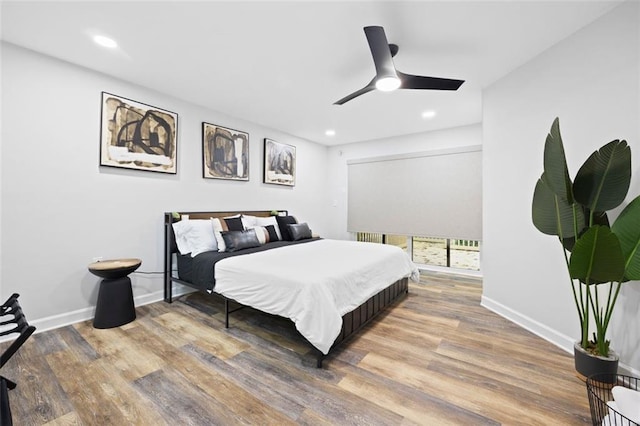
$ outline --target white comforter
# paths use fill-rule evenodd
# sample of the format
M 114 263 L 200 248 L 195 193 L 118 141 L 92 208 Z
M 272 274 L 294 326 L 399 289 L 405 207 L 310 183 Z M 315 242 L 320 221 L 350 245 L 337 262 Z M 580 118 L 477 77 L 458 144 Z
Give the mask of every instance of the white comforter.
M 268 313 L 290 318 L 303 336 L 326 355 L 342 328 L 342 315 L 353 310 L 381 290 L 403 277 L 408 277 L 417 282 L 419 278 L 419 272 L 406 253 L 399 248 L 391 245 L 322 239 L 318 241 L 283 247 L 256 253 L 227 258 L 218 262 L 215 267 L 215 291 L 225 296 Z

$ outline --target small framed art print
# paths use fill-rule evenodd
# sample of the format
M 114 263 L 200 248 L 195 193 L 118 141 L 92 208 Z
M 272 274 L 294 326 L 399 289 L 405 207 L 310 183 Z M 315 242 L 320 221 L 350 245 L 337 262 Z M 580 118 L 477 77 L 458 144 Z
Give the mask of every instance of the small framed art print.
M 296 147 L 291 145 L 283 144 L 270 139 L 264 138 L 264 183 L 292 186 L 295 186 L 296 158 Z
M 221 179 L 247 181 L 249 180 L 249 135 L 248 133 L 203 122 L 203 177 L 211 179 Z

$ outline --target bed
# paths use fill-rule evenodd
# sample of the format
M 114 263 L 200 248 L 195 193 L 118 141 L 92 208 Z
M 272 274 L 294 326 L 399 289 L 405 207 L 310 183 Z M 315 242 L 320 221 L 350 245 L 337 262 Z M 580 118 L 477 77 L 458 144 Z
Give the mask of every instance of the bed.
M 229 314 L 245 306 L 290 319 L 300 334 L 312 345 L 317 356 L 317 366 L 321 367 L 325 357 L 383 310 L 408 293 L 408 279 L 419 280 L 418 270 L 403 250 L 387 245 L 322 239 L 312 235 L 307 223 L 300 224 L 286 211 L 247 211 L 243 212 L 179 212 L 165 213 L 165 244 L 164 299 L 169 303 L 173 301 L 172 289 L 175 282 L 207 293 L 220 295 L 225 301 L 225 326 L 229 328 Z M 230 301 L 235 302 L 239 308 L 231 309 Z M 210 225 L 214 240 L 208 233 Z M 177 265 L 177 276 L 172 272 Z

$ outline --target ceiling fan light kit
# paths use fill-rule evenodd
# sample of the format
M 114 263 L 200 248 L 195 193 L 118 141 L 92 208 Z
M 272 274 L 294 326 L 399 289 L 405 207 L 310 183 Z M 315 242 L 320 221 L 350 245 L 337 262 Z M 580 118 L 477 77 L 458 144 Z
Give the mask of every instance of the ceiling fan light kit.
M 376 89 L 382 91 L 392 91 L 398 89 L 445 90 L 457 90 L 464 82 L 464 80 L 430 77 L 407 74 L 397 71 L 392 58 L 398 53 L 398 46 L 394 44 L 389 44 L 386 37 L 384 30 L 381 26 L 366 26 L 364 30 L 371 52 L 376 70 L 376 76 L 366 86 L 359 90 L 350 94 L 334 103 L 336 105 L 341 105 L 359 96 Z
M 377 78 L 375 85 L 377 90 L 388 92 L 386 91 L 392 91 L 397 89 L 400 87 L 401 83 L 400 79 L 396 76 L 391 76 L 389 77 Z

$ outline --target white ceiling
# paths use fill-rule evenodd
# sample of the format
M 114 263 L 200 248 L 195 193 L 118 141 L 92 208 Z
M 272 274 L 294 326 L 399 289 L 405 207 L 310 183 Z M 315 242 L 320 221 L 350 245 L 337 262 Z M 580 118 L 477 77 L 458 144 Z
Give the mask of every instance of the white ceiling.
M 2 1 L 2 40 L 19 45 L 171 95 L 196 104 L 316 142 L 332 145 L 420 132 L 481 122 L 481 90 L 617 5 L 618 1 L 481 1 L 343 1 L 319 2 L 173 1 L 111 2 Z M 467 80 L 457 92 L 402 90 L 388 93 L 371 92 L 338 107 L 332 103 L 367 84 L 375 73 L 363 26 L 382 25 L 389 41 L 401 48 L 394 60 L 398 70 L 408 73 Z M 119 49 L 110 51 L 93 44 L 90 35 L 105 34 L 118 41 Z M 432 119 L 421 118 L 424 110 L 435 110 L 438 114 Z M 333 138 L 324 134 L 329 127 L 337 132 Z

